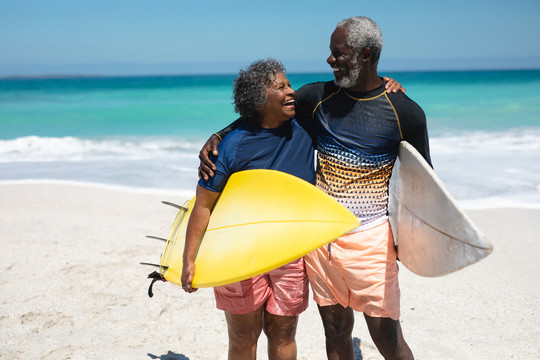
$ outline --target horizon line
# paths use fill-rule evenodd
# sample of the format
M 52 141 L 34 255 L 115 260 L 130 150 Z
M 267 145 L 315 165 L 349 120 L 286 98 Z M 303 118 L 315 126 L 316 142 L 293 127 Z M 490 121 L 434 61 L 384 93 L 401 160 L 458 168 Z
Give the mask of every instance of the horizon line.
M 131 63 L 127 62 L 54 64 L 48 63 L 0 63 L 0 78 L 27 77 L 120 77 L 143 76 L 226 75 L 235 75 L 255 59 L 248 59 L 248 61 L 221 61 L 208 63 L 190 62 Z M 513 58 L 495 59 L 491 58 L 429 59 L 387 59 L 381 59 L 378 66 L 378 73 L 391 72 L 441 72 L 474 71 L 540 70 L 540 58 L 530 57 L 528 58 Z M 330 67 L 324 61 L 302 60 L 292 60 L 281 60 L 286 67 L 288 74 L 332 74 Z
M 201 76 L 236 76 L 238 73 L 228 72 L 202 72 L 200 73 L 125 73 L 112 73 L 108 74 L 104 73 L 47 73 L 32 75 L 34 74 L 0 75 L 0 79 L 4 80 L 9 79 L 65 79 L 104 78 L 126 78 L 149 77 L 178 77 Z M 405 69 L 394 70 L 386 69 L 377 72 L 380 73 L 455 73 L 459 72 L 463 73 L 470 72 L 505 72 L 528 71 L 540 71 L 540 65 L 539 67 L 493 68 L 478 69 L 474 68 L 454 69 L 428 69 L 424 70 L 414 69 L 409 70 Z M 330 71 L 287 71 L 287 75 L 332 75 Z

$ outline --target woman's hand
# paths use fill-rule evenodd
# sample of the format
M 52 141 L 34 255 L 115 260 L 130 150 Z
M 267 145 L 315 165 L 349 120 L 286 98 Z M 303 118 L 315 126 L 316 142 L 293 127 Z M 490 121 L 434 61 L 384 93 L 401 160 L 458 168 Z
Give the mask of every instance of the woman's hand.
M 195 266 L 194 262 L 190 261 L 188 262 L 184 261 L 181 278 L 182 287 L 184 291 L 190 293 L 194 292 L 198 290 L 198 288 L 193 288 L 192 285 L 193 278 L 195 271 Z
M 406 90 L 402 85 L 392 78 L 391 78 L 384 76 L 383 79 L 386 83 L 385 87 L 388 93 L 396 93 L 400 91 L 405 94 Z

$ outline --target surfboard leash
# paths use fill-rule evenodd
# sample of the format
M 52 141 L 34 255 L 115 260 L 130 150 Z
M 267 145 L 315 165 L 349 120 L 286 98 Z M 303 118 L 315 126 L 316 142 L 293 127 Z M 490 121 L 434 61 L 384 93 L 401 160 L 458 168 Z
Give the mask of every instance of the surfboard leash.
M 158 281 L 167 282 L 167 281 L 159 272 L 155 271 L 150 274 L 149 274 L 147 278 L 152 279 L 151 283 L 148 289 L 148 295 L 151 299 L 153 296 L 153 292 L 152 290 L 154 283 Z

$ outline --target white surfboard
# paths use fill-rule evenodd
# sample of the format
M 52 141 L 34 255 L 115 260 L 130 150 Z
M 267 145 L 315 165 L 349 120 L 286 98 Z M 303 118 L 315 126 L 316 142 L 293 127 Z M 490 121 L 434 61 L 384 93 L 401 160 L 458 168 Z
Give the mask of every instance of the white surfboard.
M 389 215 L 394 239 L 398 247 L 398 258 L 409 270 L 421 276 L 432 277 L 446 275 L 478 261 L 490 254 L 494 248 L 461 209 L 430 166 L 412 145 L 404 141 L 399 144 L 399 154 L 393 169 L 389 187 Z

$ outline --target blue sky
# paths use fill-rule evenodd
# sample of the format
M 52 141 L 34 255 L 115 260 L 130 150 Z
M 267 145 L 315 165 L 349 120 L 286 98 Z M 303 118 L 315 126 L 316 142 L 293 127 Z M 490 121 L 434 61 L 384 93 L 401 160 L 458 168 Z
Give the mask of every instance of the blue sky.
M 370 16 L 381 26 L 385 42 L 379 70 L 505 69 L 512 68 L 540 68 L 540 0 L 490 1 L 479 0 L 431 1 L 278 1 L 124 0 L 0 0 L 0 76 L 15 75 L 71 74 L 110 75 L 208 73 L 233 73 L 255 59 L 271 56 L 282 60 L 290 72 L 329 71 L 326 62 L 330 35 L 339 19 L 357 15 Z

